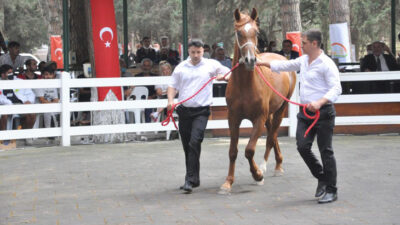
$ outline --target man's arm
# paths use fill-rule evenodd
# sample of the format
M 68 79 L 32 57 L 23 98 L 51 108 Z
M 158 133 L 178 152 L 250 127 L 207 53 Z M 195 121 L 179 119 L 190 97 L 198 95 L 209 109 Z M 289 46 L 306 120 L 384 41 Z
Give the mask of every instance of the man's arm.
M 171 109 L 173 104 L 174 104 L 174 99 L 176 95 L 176 89 L 172 87 L 168 87 L 167 92 L 168 100 L 167 109 L 169 110 Z

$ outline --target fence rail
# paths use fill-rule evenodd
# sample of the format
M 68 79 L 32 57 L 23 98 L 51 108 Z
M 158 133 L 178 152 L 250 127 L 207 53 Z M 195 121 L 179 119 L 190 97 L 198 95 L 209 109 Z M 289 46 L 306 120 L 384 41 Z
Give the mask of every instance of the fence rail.
M 61 102 L 49 104 L 11 105 L 4 105 L 0 106 L 0 114 L 48 113 L 53 112 L 57 112 L 61 113 L 61 126 L 56 128 L 46 128 L 19 130 L 14 130 L 0 131 L 0 140 L 32 138 L 36 138 L 54 136 L 62 136 L 62 146 L 70 146 L 70 136 L 115 133 L 175 130 L 174 126 L 170 124 L 164 127 L 159 123 L 154 123 L 107 125 L 98 125 L 75 127 L 70 127 L 70 118 L 71 112 L 105 110 L 121 110 L 139 108 L 152 108 L 165 107 L 168 100 L 146 100 L 124 101 L 92 102 L 70 102 L 70 88 L 95 87 L 122 86 L 140 86 L 147 85 L 168 84 L 170 77 L 112 78 L 99 78 L 71 79 L 69 75 L 63 74 L 62 79 L 48 80 L 26 80 L 0 81 L 1 89 L 46 88 L 59 88 L 61 91 Z M 336 125 L 360 125 L 383 124 L 400 124 L 400 115 L 372 116 L 358 116 L 336 117 Z M 358 95 L 341 95 L 336 103 L 367 103 L 390 102 L 400 102 L 400 94 L 362 94 Z M 389 80 L 400 80 L 400 72 L 372 72 L 370 73 L 341 73 L 341 81 L 366 81 Z M 281 126 L 289 127 L 289 136 L 295 136 L 297 121 L 296 117 L 298 110 L 297 106 L 289 105 L 288 118 L 284 118 Z M 223 129 L 228 128 L 228 124 L 227 120 L 210 120 L 206 129 Z M 213 98 L 213 106 L 226 106 L 225 98 Z M 296 88 L 291 100 L 299 102 L 298 89 L 298 84 Z M 241 127 L 252 127 L 251 121 L 245 120 L 241 123 Z

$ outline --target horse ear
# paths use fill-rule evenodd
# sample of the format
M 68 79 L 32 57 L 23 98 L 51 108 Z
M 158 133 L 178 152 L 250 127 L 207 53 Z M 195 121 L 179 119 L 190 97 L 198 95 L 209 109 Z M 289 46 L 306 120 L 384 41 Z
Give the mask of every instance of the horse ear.
M 254 20 L 256 20 L 258 16 L 257 10 L 254 8 L 252 9 L 251 18 Z
M 235 20 L 238 21 L 240 20 L 240 12 L 238 8 L 236 10 L 235 8 L 234 14 Z

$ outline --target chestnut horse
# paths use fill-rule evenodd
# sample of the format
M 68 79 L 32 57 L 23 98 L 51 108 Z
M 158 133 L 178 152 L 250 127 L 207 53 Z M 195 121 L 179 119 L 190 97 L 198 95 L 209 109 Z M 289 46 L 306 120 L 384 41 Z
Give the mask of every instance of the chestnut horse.
M 240 65 L 233 71 L 228 83 L 226 93 L 226 99 L 228 111 L 228 117 L 231 140 L 230 141 L 229 156 L 230 162 L 228 175 L 225 182 L 221 187 L 221 193 L 230 192 L 234 179 L 235 166 L 238 150 L 239 127 L 243 119 L 247 119 L 251 121 L 253 125 L 249 141 L 245 150 L 245 156 L 248 160 L 250 165 L 250 170 L 254 179 L 261 184 L 263 183 L 263 174 L 266 170 L 266 164 L 271 148 L 274 148 L 276 163 L 275 170 L 277 174 L 283 174 L 282 163 L 282 157 L 277 138 L 277 132 L 283 118 L 285 109 L 287 108 L 288 103 L 272 91 L 259 76 L 255 68 L 257 58 L 264 61 L 277 60 L 285 60 L 286 58 L 280 55 L 272 53 L 268 53 L 258 54 L 256 49 L 257 43 L 257 35 L 258 29 L 256 23 L 257 15 L 257 11 L 253 8 L 251 15 L 242 14 L 237 8 L 234 13 L 235 21 L 235 32 L 236 40 L 233 61 L 233 65 L 240 61 Z M 268 67 L 259 67 L 263 75 L 273 86 L 275 89 L 288 98 L 292 95 L 295 86 L 296 78 L 294 72 L 284 72 L 278 73 L 272 72 Z M 264 124 L 267 129 L 267 141 L 263 164 L 259 170 L 253 158 L 257 141 L 263 130 Z

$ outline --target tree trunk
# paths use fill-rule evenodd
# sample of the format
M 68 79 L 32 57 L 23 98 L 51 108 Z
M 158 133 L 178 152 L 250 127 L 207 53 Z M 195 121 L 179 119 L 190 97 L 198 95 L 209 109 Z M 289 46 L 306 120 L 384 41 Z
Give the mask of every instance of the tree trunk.
M 49 9 L 48 14 L 49 12 L 48 16 L 49 26 L 48 31 L 50 35 L 61 35 L 62 33 L 62 29 L 63 23 L 62 18 L 62 4 L 61 0 L 47 0 L 48 8 Z
M 4 32 L 4 17 L 5 19 L 4 14 L 4 1 L 0 1 L 0 32 Z M 3 36 L 5 36 L 4 33 Z
M 70 50 L 76 53 L 76 64 L 73 65 L 73 70 L 82 70 L 83 63 L 90 62 L 89 55 L 90 55 L 89 46 L 90 46 L 87 24 L 85 6 L 86 3 L 82 3 L 81 0 L 71 0 L 70 3 L 70 11 L 69 9 L 70 15 L 69 14 L 70 22 Z M 86 2 L 88 1 L 83 1 Z
M 300 0 L 281 0 L 281 8 L 282 28 L 282 33 L 284 40 L 286 36 L 287 31 L 288 32 L 301 31 L 301 27 L 300 6 Z

